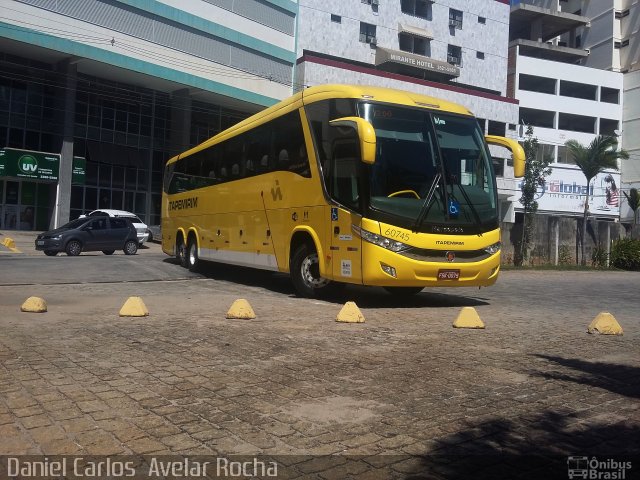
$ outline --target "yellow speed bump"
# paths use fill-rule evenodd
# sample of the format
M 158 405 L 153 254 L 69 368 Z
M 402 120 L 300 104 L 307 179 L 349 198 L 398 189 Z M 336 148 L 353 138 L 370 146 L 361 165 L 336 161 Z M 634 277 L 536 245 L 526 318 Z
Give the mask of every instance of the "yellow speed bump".
M 15 241 L 11 238 L 9 237 L 5 237 L 2 242 L 2 244 L 6 247 L 11 249 L 15 249 Z
M 361 312 L 357 306 L 354 302 L 349 301 L 348 303 L 347 301 L 338 314 L 336 318 L 336 322 L 351 323 L 364 323 L 365 319 Z
M 473 307 L 463 307 L 458 316 L 453 323 L 453 327 L 457 328 L 484 329 L 486 327 Z
M 623 330 L 621 326 L 614 317 L 613 315 L 607 312 L 600 312 L 593 320 L 588 327 L 587 332 L 591 334 L 618 335 L 623 335 Z
M 23 303 L 21 307 L 21 311 L 24 312 L 42 313 L 47 312 L 47 304 L 45 300 L 39 297 L 31 296 Z
M 252 308 L 246 299 L 237 299 L 231 306 L 228 311 L 226 315 L 226 319 L 252 319 L 257 318 Z
M 129 297 L 120 310 L 119 316 L 124 317 L 139 317 L 148 316 L 149 312 L 143 301 L 140 297 Z

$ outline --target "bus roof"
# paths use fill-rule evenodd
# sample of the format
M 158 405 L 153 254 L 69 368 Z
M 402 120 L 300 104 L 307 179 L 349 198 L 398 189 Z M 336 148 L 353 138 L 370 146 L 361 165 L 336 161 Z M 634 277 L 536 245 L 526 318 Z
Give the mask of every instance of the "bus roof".
M 248 129 L 254 124 L 266 121 L 298 108 L 303 105 L 333 98 L 345 98 L 362 99 L 379 102 L 416 107 L 420 107 L 465 115 L 473 114 L 464 106 L 438 98 L 397 89 L 362 85 L 334 84 L 325 84 L 307 88 L 288 98 L 283 100 L 272 106 L 253 115 L 233 126 L 221 132 L 197 146 L 169 160 L 169 162 L 177 160 L 177 158 L 188 155 L 206 146 L 218 143 L 221 140 L 232 137 Z

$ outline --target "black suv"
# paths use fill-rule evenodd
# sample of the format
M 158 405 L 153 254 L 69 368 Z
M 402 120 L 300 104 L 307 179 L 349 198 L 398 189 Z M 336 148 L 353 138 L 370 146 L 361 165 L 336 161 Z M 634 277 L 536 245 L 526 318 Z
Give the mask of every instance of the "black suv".
M 61 227 L 44 233 L 37 236 L 35 242 L 35 249 L 43 252 L 48 256 L 54 256 L 63 250 L 70 256 L 76 256 L 85 251 L 102 251 L 105 255 L 110 255 L 121 248 L 127 256 L 137 254 L 138 242 L 136 229 L 128 218 L 116 218 L 104 216 L 99 217 L 87 217 L 74 220 Z

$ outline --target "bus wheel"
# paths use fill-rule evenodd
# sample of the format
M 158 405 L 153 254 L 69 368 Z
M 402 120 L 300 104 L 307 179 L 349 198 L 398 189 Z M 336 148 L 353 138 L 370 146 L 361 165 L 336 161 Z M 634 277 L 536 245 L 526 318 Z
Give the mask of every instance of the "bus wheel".
M 197 243 L 194 238 L 190 238 L 188 244 L 186 254 L 187 266 L 190 271 L 195 272 L 199 269 L 199 261 Z
M 383 287 L 387 292 L 395 296 L 400 297 L 407 297 L 415 295 L 419 293 L 423 290 L 423 287 Z
M 319 267 L 319 262 L 317 252 L 306 244 L 301 244 L 295 251 L 291 259 L 291 274 L 292 282 L 296 291 L 300 296 L 310 298 L 315 298 L 328 291 L 332 282 L 320 276 Z
M 181 237 L 178 241 L 176 248 L 176 258 L 182 267 L 187 267 L 187 249 L 185 244 L 182 240 Z

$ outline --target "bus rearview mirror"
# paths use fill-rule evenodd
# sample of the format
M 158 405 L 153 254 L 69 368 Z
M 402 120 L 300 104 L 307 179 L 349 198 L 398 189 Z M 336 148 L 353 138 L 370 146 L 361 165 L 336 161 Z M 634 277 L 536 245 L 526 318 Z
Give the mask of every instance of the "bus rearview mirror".
M 512 152 L 513 159 L 514 177 L 519 178 L 524 176 L 525 172 L 525 154 L 521 145 L 515 140 L 501 136 L 485 135 L 485 141 L 489 144 L 497 145 L 505 147 Z
M 329 121 L 331 127 L 346 127 L 353 128 L 357 133 L 359 139 L 362 163 L 370 164 L 374 164 L 375 160 L 376 146 L 376 135 L 373 126 L 365 119 L 358 117 L 344 117 Z

